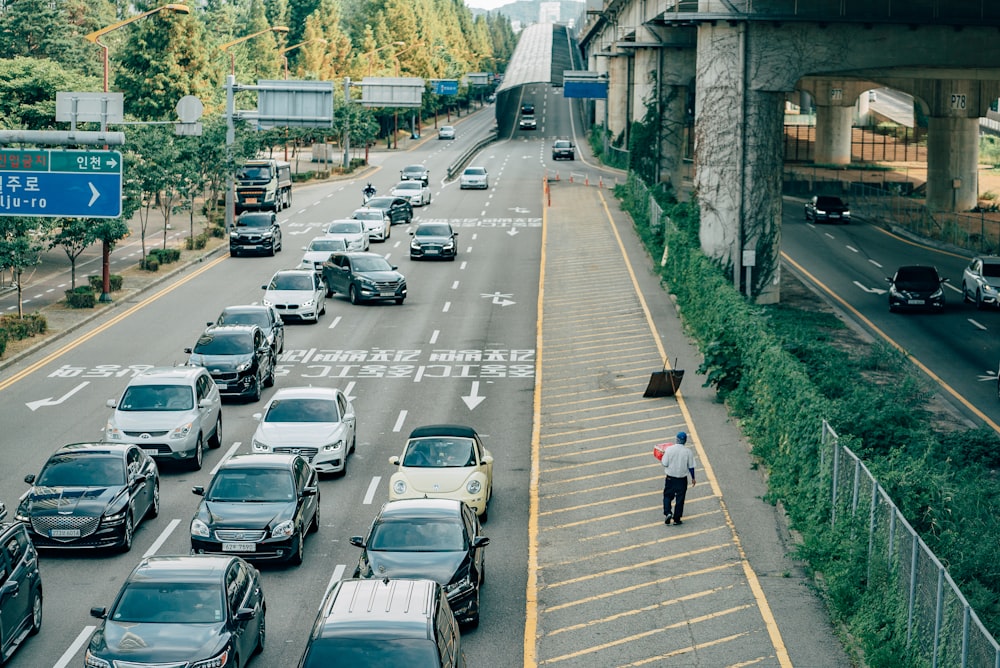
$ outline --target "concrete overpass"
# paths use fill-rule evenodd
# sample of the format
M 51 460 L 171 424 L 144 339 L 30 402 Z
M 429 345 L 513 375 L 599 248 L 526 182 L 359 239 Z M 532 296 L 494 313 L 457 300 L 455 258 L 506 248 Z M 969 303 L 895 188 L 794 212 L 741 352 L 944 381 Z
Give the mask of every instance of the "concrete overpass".
M 660 118 L 661 181 L 679 180 L 686 160 L 694 160 L 694 183 L 701 212 L 701 248 L 724 265 L 738 287 L 763 302 L 778 302 L 783 120 L 785 101 L 809 92 L 817 105 L 816 163 L 847 164 L 850 160 L 851 121 L 856 99 L 868 90 L 887 87 L 912 94 L 929 113 L 927 205 L 935 211 L 969 210 L 977 203 L 978 124 L 1000 92 L 1000 5 L 996 0 L 606 0 L 601 6 L 588 6 L 588 20 L 579 37 L 587 69 L 609 75 L 608 126 L 614 136 L 628 135 L 630 123 L 642 120 L 650 106 Z M 754 262 L 748 286 L 744 280 L 744 260 Z M 596 118 L 604 118 L 603 102 L 598 102 Z

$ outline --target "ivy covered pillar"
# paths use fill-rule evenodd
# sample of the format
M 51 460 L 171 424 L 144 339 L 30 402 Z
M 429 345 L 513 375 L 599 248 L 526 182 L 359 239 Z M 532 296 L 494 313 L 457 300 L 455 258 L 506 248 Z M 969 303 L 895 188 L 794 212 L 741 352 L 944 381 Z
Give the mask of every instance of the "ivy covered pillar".
M 660 138 L 660 181 L 679 186 L 683 179 L 690 176 L 684 161 L 688 156 L 690 120 L 694 112 L 691 104 L 695 75 L 695 49 L 663 50 L 662 82 L 659 94 L 659 103 L 661 107 Z
M 699 26 L 697 46 L 695 146 L 696 164 L 695 182 L 701 218 L 700 237 L 702 250 L 720 263 L 740 291 L 760 303 L 779 302 L 780 266 L 779 261 L 781 208 L 782 148 L 784 92 L 754 90 L 747 73 L 752 70 L 747 61 L 749 51 L 747 23 L 725 24 Z

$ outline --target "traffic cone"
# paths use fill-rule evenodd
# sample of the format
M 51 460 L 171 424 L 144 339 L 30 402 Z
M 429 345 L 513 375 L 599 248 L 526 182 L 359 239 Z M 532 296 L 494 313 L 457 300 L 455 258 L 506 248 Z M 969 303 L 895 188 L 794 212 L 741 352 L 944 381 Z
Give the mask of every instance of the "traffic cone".
M 556 173 L 556 179 L 555 179 L 557 182 L 560 181 L 560 175 L 558 171 Z
M 603 188 L 603 176 L 599 177 L 599 188 Z
M 589 174 L 585 176 L 585 185 L 588 186 L 589 186 Z
M 569 178 L 569 182 L 571 183 L 575 182 L 573 180 L 573 174 L 571 171 Z

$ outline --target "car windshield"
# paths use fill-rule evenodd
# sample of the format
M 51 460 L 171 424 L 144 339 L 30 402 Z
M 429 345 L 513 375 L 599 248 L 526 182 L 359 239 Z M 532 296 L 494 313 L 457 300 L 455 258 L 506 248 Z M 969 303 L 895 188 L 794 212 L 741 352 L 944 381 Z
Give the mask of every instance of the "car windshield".
M 260 166 L 258 167 L 244 167 L 238 174 L 238 179 L 246 180 L 249 179 L 260 179 L 271 180 L 271 174 L 270 167 L 266 166 Z
M 843 207 L 844 205 L 843 201 L 837 197 L 828 196 L 824 197 L 819 197 L 817 200 L 816 206 L 821 208 L 830 207 Z
M 571 146 L 570 142 L 568 141 L 556 141 L 553 145 L 557 148 L 570 148 Z
M 109 617 L 113 622 L 134 623 L 159 623 L 182 624 L 218 623 L 224 620 L 224 604 L 221 585 L 212 583 L 174 583 L 135 582 L 127 584 Z
M 245 355 L 253 353 L 253 336 L 251 332 L 242 331 L 238 332 L 205 332 L 198 340 L 193 350 L 195 354 L 210 355 Z
M 379 256 L 374 257 L 358 257 L 353 260 L 353 265 L 356 272 L 391 271 L 392 267 L 387 260 Z
M 426 170 L 421 166 L 408 166 L 403 169 L 403 174 L 410 174 L 421 175 Z
M 270 214 L 246 214 L 239 217 L 236 222 L 237 227 L 270 227 L 272 220 Z
M 342 250 L 346 250 L 346 243 L 340 239 L 316 239 L 309 243 L 308 250 L 311 251 L 325 251 L 329 252 Z
M 418 227 L 414 234 L 417 236 L 451 236 L 451 231 L 450 226 L 446 224 L 426 224 Z
M 444 467 L 462 467 L 475 466 L 475 453 L 471 439 L 453 438 L 423 438 L 409 443 L 403 458 L 402 465 L 409 467 L 431 468 Z
M 406 181 L 400 183 L 396 186 L 396 190 L 418 190 L 422 188 L 421 183 L 414 181 Z
M 218 324 L 241 325 L 257 325 L 266 330 L 270 327 L 270 323 L 267 313 L 263 311 L 246 311 L 244 312 L 225 312 L 218 318 Z
M 186 385 L 137 385 L 128 387 L 118 405 L 118 409 L 124 411 L 167 411 L 190 410 L 194 408 L 194 400 L 192 388 Z
M 338 422 L 340 419 L 336 401 L 330 399 L 308 398 L 295 398 L 293 399 L 282 399 L 273 401 L 264 417 L 264 422 L 273 422 L 277 423 L 290 422 Z
M 337 222 L 331 224 L 328 228 L 327 232 L 331 234 L 359 234 L 363 231 L 360 223 L 356 222 Z
M 486 173 L 484 168 L 471 167 L 466 169 L 464 173 L 467 175 L 483 175 Z
M 365 637 L 336 637 L 316 639 L 310 645 L 302 664 L 302 668 L 326 668 L 333 665 L 356 666 L 428 666 L 441 665 L 437 646 L 433 640 L 424 638 L 420 639 L 400 638 L 396 625 L 392 625 L 391 631 L 380 631 L 376 624 L 364 629 L 358 629 L 355 635 L 361 635 Z
M 941 284 L 937 273 L 932 267 L 906 267 L 898 269 L 894 282 L 897 287 L 903 289 L 935 289 Z
M 1000 263 L 996 262 L 984 262 L 982 266 L 982 275 L 985 277 L 995 278 L 1000 277 Z
M 398 521 L 384 521 L 376 524 L 367 543 L 368 549 L 376 551 L 427 552 L 462 551 L 466 549 L 463 528 L 459 520 L 453 521 L 432 520 L 420 518 L 408 518 Z
M 370 208 L 387 209 L 392 205 L 393 201 L 392 197 L 377 197 L 379 198 L 374 198 L 368 201 L 366 206 Z
M 381 210 L 376 211 L 358 211 L 354 213 L 354 218 L 361 220 L 382 220 L 384 216 Z
M 267 289 L 274 290 L 307 291 L 312 291 L 315 285 L 313 279 L 310 275 L 300 274 L 278 274 L 273 277 Z
M 123 485 L 125 481 L 124 465 L 120 456 L 111 455 L 56 454 L 49 459 L 35 483 L 37 486 L 50 487 L 102 487 Z
M 295 500 L 295 492 L 291 472 L 280 469 L 223 469 L 216 474 L 206 494 L 206 500 L 217 502 L 281 502 Z

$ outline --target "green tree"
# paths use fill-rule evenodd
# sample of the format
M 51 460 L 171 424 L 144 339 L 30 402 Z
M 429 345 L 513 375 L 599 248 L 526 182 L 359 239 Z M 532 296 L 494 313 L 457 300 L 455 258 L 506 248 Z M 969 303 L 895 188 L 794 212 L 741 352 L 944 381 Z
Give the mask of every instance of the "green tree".
M 54 221 L 55 231 L 49 241 L 48 248 L 62 247 L 70 262 L 71 268 L 71 290 L 76 288 L 76 262 L 81 253 L 98 239 L 95 235 L 95 219 L 83 218 L 61 218 Z
M 172 203 L 176 195 L 176 179 L 174 165 L 177 161 L 179 154 L 172 129 L 158 125 L 136 126 L 131 133 L 123 155 L 132 188 L 130 195 L 138 200 L 137 214 L 140 227 L 140 241 L 143 258 L 147 255 L 145 240 L 152 211 L 159 206 L 165 215 L 164 229 L 169 221 L 170 208 L 162 209 L 164 201 Z
M 35 217 L 17 216 L 0 216 L 0 269 L 10 271 L 13 282 L 16 286 L 17 294 L 18 316 L 23 318 L 23 283 L 24 273 L 27 268 L 37 265 L 40 261 L 40 252 L 46 248 L 46 236 L 52 219 Z
M 16 0 L 4 3 L 3 11 L 0 15 L 0 52 L 7 58 L 21 56 L 40 59 L 45 58 L 66 63 L 66 55 L 74 49 L 73 35 L 64 3 L 54 3 L 49 0 Z
M 100 87 L 100 81 L 74 72 L 51 60 L 30 58 L 19 56 L 12 59 L 0 60 L 0 125 L 6 128 L 17 128 L 33 130 L 49 130 L 55 128 L 55 107 L 56 91 L 92 90 Z

